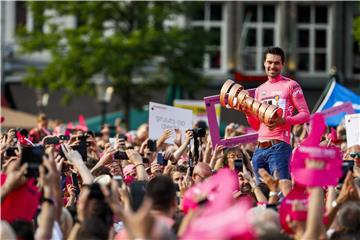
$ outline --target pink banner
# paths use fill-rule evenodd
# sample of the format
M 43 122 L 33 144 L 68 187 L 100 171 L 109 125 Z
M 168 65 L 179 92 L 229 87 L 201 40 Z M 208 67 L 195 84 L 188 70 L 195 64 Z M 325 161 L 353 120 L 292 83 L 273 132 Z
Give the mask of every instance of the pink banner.
M 220 145 L 224 146 L 229 147 L 239 144 L 243 144 L 256 141 L 258 134 L 256 133 L 249 134 L 230 138 L 225 139 L 221 139 L 220 135 L 219 124 L 217 121 L 215 108 L 215 104 L 219 104 L 220 100 L 219 95 L 215 95 L 213 96 L 205 97 L 204 100 L 205 101 L 207 114 L 208 122 L 213 149 L 216 145 Z M 255 93 L 255 89 L 251 89 L 247 90 L 252 97 L 253 97 Z
M 214 96 L 205 97 L 204 99 L 206 106 L 207 115 L 210 133 L 213 149 L 216 145 L 220 145 L 224 146 L 229 147 L 239 144 L 243 144 L 251 142 L 255 142 L 257 140 L 258 134 L 254 133 L 225 139 L 221 139 L 220 135 L 219 124 L 216 117 L 215 104 L 219 104 L 220 100 L 218 95 L 212 95 Z M 343 112 L 350 114 L 354 112 L 351 102 L 348 102 L 325 110 L 321 112 L 319 112 L 325 119 L 331 116 L 333 116 Z M 254 97 L 255 88 L 247 90 L 251 96 Z M 312 113 L 311 118 L 315 115 Z
M 354 110 L 351 102 L 347 102 L 340 105 L 336 106 L 335 106 L 331 108 L 324 110 L 320 112 L 319 112 L 325 119 L 331 116 L 333 116 L 343 112 L 347 112 L 345 113 L 350 114 L 354 113 Z M 313 113 L 311 117 L 315 116 L 314 115 Z

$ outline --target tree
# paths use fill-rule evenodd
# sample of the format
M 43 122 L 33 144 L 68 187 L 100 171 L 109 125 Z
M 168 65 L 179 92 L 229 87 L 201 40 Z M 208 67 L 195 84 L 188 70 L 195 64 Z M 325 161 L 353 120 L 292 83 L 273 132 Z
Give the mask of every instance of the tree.
M 127 127 L 129 124 L 129 115 L 131 106 L 139 106 L 149 99 L 148 94 L 152 89 L 160 89 L 172 83 L 182 87 L 191 94 L 204 84 L 204 79 L 196 67 L 202 65 L 206 42 L 206 35 L 200 31 L 163 24 L 192 8 L 191 3 L 167 2 L 149 2 L 117 1 L 107 2 L 103 1 L 79 2 L 28 2 L 34 19 L 34 27 L 30 32 L 24 27 L 18 33 L 19 43 L 23 52 L 28 53 L 47 51 L 51 54 L 51 60 L 44 70 L 30 68 L 25 81 L 31 86 L 50 89 L 48 91 L 55 91 L 59 89 L 66 89 L 68 94 L 64 97 L 69 100 L 71 96 L 83 94 L 96 94 L 91 79 L 98 74 L 102 74 L 111 80 L 117 94 L 121 97 L 124 107 Z M 64 16 L 75 16 L 76 28 L 67 28 L 55 21 Z M 140 77 L 140 81 L 134 81 L 135 76 Z M 145 69 L 151 68 L 150 72 Z

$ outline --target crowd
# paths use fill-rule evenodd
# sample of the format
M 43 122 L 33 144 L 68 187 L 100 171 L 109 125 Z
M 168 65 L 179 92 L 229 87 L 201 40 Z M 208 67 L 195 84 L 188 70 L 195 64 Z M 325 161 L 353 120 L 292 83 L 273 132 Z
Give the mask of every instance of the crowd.
M 345 128 L 341 124 L 333 131 L 328 130 L 322 137 L 321 146 L 338 146 L 347 165 L 343 165 L 343 175 L 336 186 L 300 188 L 308 195 L 307 205 L 298 200 L 291 202 L 291 210 L 303 209 L 306 214 L 303 218 L 291 215 L 281 216 L 280 205 L 291 193 L 281 191 L 277 174 L 271 175 L 264 169 L 259 169 L 260 182 L 256 181 L 252 163 L 252 156 L 257 146 L 256 142 L 237 145 L 227 149 L 222 146 L 212 147 L 211 139 L 205 125 L 198 123 L 184 133 L 177 129 L 168 129 L 157 139 L 148 139 L 148 124 L 143 124 L 136 131 L 128 132 L 118 126 L 112 136 L 111 127 L 105 125 L 99 133 L 88 131 L 84 128 L 66 128 L 48 129 L 46 115 L 40 115 L 35 129 L 9 129 L 1 134 L 0 144 L 1 164 L 1 239 L 194 239 L 360 239 L 360 145 L 347 146 Z M 291 141 L 293 150 L 308 136 L 309 125 L 294 125 L 291 132 Z M 244 134 L 246 127 L 231 123 L 225 128 L 225 138 Z M 171 136 L 176 136 L 173 144 L 166 143 Z M 292 180 L 293 188 L 300 187 Z

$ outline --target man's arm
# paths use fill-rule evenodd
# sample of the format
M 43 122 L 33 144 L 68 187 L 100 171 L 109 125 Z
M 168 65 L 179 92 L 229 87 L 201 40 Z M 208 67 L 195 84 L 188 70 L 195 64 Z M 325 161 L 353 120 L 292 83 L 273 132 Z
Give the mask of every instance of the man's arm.
M 253 115 L 249 113 L 245 113 L 246 115 L 247 120 L 250 126 L 256 131 L 258 131 L 260 127 L 261 122 L 259 120 L 257 117 L 258 116 Z M 257 98 L 258 89 L 255 90 L 254 99 L 258 99 Z
M 291 88 L 290 94 L 291 94 L 290 98 L 293 104 L 297 110 L 298 112 L 296 115 L 292 116 L 287 116 L 285 120 L 287 124 L 293 125 L 297 124 L 301 124 L 309 121 L 310 117 L 310 113 L 305 99 L 301 87 L 294 81 L 292 85 L 290 86 Z

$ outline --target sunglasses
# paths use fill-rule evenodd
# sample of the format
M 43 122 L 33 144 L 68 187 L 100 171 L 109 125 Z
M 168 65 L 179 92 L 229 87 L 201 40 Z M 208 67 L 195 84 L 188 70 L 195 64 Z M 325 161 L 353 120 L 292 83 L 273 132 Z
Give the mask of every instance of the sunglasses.
M 360 158 L 360 152 L 352 152 L 348 155 L 352 158 L 355 158 L 356 157 Z

